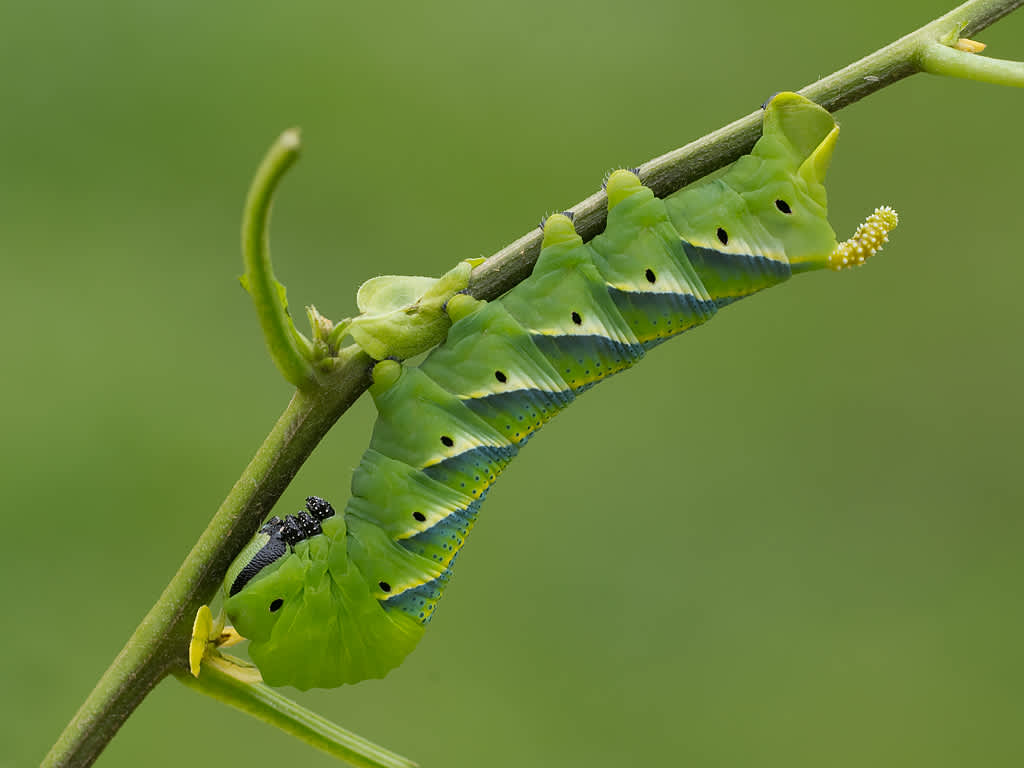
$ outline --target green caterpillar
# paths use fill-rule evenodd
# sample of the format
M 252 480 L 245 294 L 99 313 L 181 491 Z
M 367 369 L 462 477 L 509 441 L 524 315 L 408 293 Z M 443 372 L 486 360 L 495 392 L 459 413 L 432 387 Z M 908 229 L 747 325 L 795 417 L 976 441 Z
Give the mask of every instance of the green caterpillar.
M 463 295 L 447 304 L 453 323 L 445 341 L 417 368 L 386 359 L 374 367 L 371 392 L 379 412 L 370 445 L 352 479 L 352 495 L 342 516 L 318 497 L 307 500 L 307 512 L 267 522 L 229 569 L 224 585 L 226 613 L 240 634 L 250 640 L 250 653 L 268 684 L 325 688 L 383 676 L 402 661 L 422 636 L 489 487 L 532 434 L 591 385 L 635 363 L 650 348 L 711 318 L 719 308 L 804 271 L 858 265 L 879 248 L 898 219 L 890 208 L 878 209 L 849 241 L 839 245 L 828 221 L 823 180 L 839 130 L 829 112 L 794 93 L 781 93 L 765 106 L 763 134 L 750 155 L 662 201 L 630 171 L 616 171 L 607 179 L 608 213 L 606 232 L 584 245 L 567 215 L 553 215 L 543 223 L 543 247 L 532 276 L 493 303 L 476 302 Z

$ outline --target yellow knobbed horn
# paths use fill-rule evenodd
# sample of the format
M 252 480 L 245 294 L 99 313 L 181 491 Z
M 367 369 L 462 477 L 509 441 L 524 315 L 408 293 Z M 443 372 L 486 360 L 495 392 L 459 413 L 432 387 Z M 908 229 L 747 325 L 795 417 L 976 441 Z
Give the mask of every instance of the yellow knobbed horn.
M 898 225 L 898 216 L 895 210 L 887 205 L 876 209 L 856 230 L 852 238 L 839 244 L 829 257 L 828 266 L 835 271 L 863 264 L 867 259 L 877 253 L 888 240 L 887 235 Z

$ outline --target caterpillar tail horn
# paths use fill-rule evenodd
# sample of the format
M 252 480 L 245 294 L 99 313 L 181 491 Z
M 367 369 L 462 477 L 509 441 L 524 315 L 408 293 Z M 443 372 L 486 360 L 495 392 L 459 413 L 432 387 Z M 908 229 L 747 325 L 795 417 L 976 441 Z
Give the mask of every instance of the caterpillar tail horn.
M 888 205 L 877 208 L 864 222 L 860 224 L 851 238 L 839 244 L 828 258 L 828 267 L 836 271 L 863 264 L 866 260 L 878 252 L 888 240 L 888 235 L 898 224 L 898 213 Z

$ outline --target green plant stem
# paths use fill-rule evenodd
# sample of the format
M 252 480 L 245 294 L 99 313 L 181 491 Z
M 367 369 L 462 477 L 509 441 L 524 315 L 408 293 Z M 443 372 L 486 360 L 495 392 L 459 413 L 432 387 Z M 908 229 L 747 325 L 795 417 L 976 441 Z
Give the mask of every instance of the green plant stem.
M 296 703 L 266 685 L 243 683 L 211 664 L 204 664 L 199 679 L 195 678 L 186 671 L 178 671 L 174 674 L 186 686 L 258 718 L 311 745 L 360 768 L 415 768 L 415 763 L 342 728 Z
M 297 159 L 301 145 L 298 129 L 290 129 L 281 134 L 262 161 L 252 182 L 244 208 L 242 230 L 242 247 L 245 270 L 242 281 L 253 300 L 271 357 L 286 380 L 300 389 L 313 387 L 316 375 L 311 363 L 312 343 L 298 332 L 288 311 L 283 288 L 274 277 L 269 251 L 268 223 L 273 196 L 281 179 Z
M 317 375 L 302 344 L 310 343 L 295 330 L 276 289 L 266 245 L 266 223 L 273 191 L 298 151 L 297 136 L 290 147 L 280 141 L 259 170 L 247 203 L 243 236 L 247 272 L 254 270 L 260 298 L 253 295 L 275 364 L 300 388 L 178 571 L 46 756 L 43 766 L 89 766 L 152 687 L 172 670 L 186 670 L 188 643 L 196 610 L 215 595 L 227 566 L 268 513 L 296 472 L 328 430 L 369 385 L 370 357 L 351 347 L 344 349 Z M 834 111 L 923 69 L 924 47 L 962 31 L 963 35 L 972 35 L 1024 4 L 1024 0 L 970 0 L 951 12 L 877 52 L 803 89 L 802 93 Z M 758 134 L 760 117 L 757 111 L 697 141 L 640 166 L 641 175 L 662 197 L 734 160 L 752 146 Z M 540 234 L 535 231 L 506 246 L 474 271 L 469 291 L 476 298 L 495 299 L 530 274 L 539 248 Z M 604 228 L 605 196 L 601 192 L 574 206 L 577 230 L 588 240 Z
M 919 62 L 922 69 L 932 74 L 968 79 L 1000 85 L 1016 87 L 1024 87 L 1024 62 L 1011 61 L 987 57 L 958 50 L 940 43 L 934 42 L 922 47 L 919 57 Z

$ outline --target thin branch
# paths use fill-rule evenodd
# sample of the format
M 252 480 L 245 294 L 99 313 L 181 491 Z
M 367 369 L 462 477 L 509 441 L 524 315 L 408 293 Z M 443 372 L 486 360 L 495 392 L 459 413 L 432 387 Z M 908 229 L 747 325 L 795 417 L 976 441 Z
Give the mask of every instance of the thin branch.
M 320 439 L 368 386 L 371 358 L 353 347 L 344 349 L 317 374 L 312 371 L 310 343 L 296 331 L 277 291 L 266 248 L 266 223 L 272 192 L 298 147 L 297 143 L 264 162 L 247 205 L 244 237 L 247 265 L 257 274 L 249 284 L 261 293 L 256 305 L 274 360 L 286 378 L 300 388 L 170 583 L 45 758 L 43 766 L 89 766 L 152 687 L 169 672 L 187 669 L 189 640 L 195 612 L 215 594 L 228 564 L 256 529 Z M 1024 4 L 1024 0 L 972 0 L 885 48 L 802 90 L 803 94 L 833 111 L 921 70 L 929 55 L 924 48 L 959 32 L 970 36 Z M 662 197 L 736 159 L 751 148 L 758 134 L 760 117 L 757 111 L 697 141 L 640 166 L 641 177 Z M 494 299 L 529 275 L 539 249 L 540 233 L 527 234 L 494 255 L 474 272 L 469 291 L 476 298 Z M 599 192 L 574 207 L 577 228 L 587 240 L 604 228 L 605 196 Z
M 987 57 L 959 50 L 937 42 L 933 42 L 922 47 L 919 58 L 922 69 L 933 74 L 955 77 L 1013 87 L 1024 87 L 1024 62 L 1012 61 Z
M 360 768 L 415 768 L 415 763 L 343 728 L 307 709 L 262 683 L 250 684 L 244 683 L 212 664 L 204 664 L 199 679 L 181 670 L 174 675 L 186 686 L 247 713 L 331 755 Z
M 301 144 L 298 130 L 290 129 L 281 135 L 265 156 L 251 184 L 243 212 L 242 246 L 245 269 L 241 282 L 253 299 L 269 351 L 275 364 L 287 381 L 301 389 L 311 387 L 315 384 L 314 370 L 310 361 L 313 349 L 311 342 L 298 332 L 288 311 L 284 288 L 274 277 L 269 252 L 268 226 L 271 203 L 279 182 L 298 157 Z

